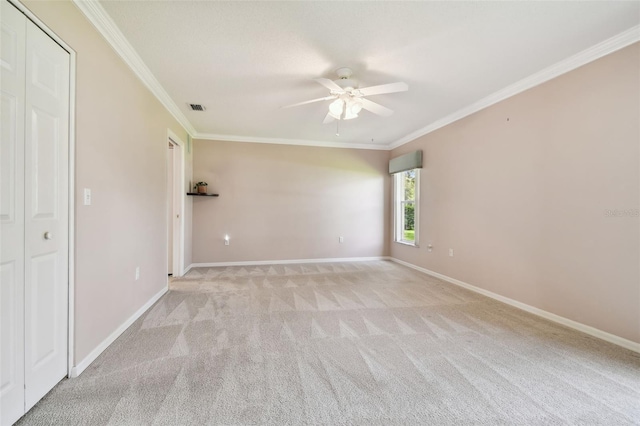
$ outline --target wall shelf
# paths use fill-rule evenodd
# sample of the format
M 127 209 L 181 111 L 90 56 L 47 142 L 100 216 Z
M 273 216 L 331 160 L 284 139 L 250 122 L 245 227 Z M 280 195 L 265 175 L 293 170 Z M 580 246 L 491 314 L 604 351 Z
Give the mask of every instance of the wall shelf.
M 217 197 L 220 195 L 218 194 L 200 193 L 192 193 L 190 192 L 186 194 L 190 196 L 202 196 Z

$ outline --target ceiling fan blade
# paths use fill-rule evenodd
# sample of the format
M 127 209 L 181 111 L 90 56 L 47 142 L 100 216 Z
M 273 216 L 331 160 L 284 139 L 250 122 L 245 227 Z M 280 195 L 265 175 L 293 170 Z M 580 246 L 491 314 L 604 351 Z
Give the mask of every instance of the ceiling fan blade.
M 365 98 L 360 98 L 359 100 L 362 104 L 362 108 L 367 110 L 378 115 L 385 116 L 389 116 L 393 114 L 393 110 L 387 108 L 381 105 L 371 101 Z
M 363 96 L 367 96 L 381 94 L 392 93 L 406 91 L 408 90 L 408 85 L 403 82 L 395 82 L 397 83 L 392 83 L 368 87 L 359 89 Z
M 333 92 L 337 92 L 342 93 L 345 91 L 342 88 L 333 81 L 329 79 L 325 78 L 316 78 L 315 81 L 327 88 Z
M 297 103 L 281 107 L 281 109 L 284 109 L 299 106 L 316 102 L 323 101 L 336 98 L 333 95 L 332 96 L 328 96 L 311 100 Z
M 335 121 L 335 118 L 329 114 L 328 112 L 323 121 L 323 124 L 327 124 L 332 122 Z

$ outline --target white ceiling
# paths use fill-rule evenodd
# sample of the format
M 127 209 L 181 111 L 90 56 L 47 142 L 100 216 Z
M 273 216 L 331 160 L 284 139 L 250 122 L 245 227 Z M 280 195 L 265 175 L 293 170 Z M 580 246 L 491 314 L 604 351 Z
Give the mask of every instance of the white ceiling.
M 640 21 L 640 2 L 547 2 L 531 1 L 509 2 L 335 2 L 313 1 L 281 2 L 157 1 L 103 1 L 101 5 L 176 105 L 195 129 L 195 136 L 232 140 L 295 142 L 332 145 L 341 144 L 387 148 L 406 141 L 483 99 L 534 74 L 638 25 Z M 334 69 L 350 66 L 361 87 L 403 81 L 409 85 L 409 92 L 371 96 L 370 99 L 394 110 L 394 115 L 384 118 L 363 110 L 357 119 L 341 122 L 340 136 L 336 136 L 336 123 L 322 125 L 329 101 L 283 110 L 281 106 L 328 95 L 328 90 L 314 81 L 316 77 L 336 78 Z M 206 106 L 206 112 L 191 112 L 186 103 L 200 103 Z

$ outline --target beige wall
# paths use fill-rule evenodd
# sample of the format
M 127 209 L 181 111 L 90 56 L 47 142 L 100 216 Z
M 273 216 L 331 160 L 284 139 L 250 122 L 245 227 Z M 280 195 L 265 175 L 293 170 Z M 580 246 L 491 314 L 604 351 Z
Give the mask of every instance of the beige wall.
M 638 217 L 606 217 L 605 210 L 639 209 L 640 109 L 640 43 L 626 48 L 420 138 L 393 151 L 392 157 L 417 149 L 424 149 L 425 167 L 421 178 L 420 249 L 392 243 L 391 253 L 394 257 L 633 341 L 640 342 L 640 226 Z M 448 257 L 448 248 L 454 248 L 455 257 Z M 435 249 L 430 254 L 426 248 L 431 242 Z
M 25 5 L 77 52 L 76 175 L 75 361 L 79 362 L 167 284 L 167 200 L 166 189 L 167 127 L 186 141 L 186 133 L 126 65 L 71 2 L 26 1 Z M 82 205 L 82 188 L 92 188 L 92 206 Z M 136 265 L 141 267 L 141 279 L 134 281 Z
M 194 144 L 193 180 L 209 182 L 209 192 L 220 193 L 220 198 L 193 198 L 193 263 L 384 256 L 388 254 L 388 198 L 389 194 L 388 151 L 360 150 L 197 140 Z M 230 235 L 230 246 L 224 246 L 223 240 L 225 234 Z M 344 236 L 344 244 L 339 244 L 339 236 Z

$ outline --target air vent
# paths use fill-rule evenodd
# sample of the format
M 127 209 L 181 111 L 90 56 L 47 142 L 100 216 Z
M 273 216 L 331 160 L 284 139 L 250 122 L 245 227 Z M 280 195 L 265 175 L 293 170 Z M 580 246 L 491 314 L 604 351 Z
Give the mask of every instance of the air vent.
M 190 106 L 191 110 L 196 111 L 205 111 L 206 109 L 203 105 L 199 104 L 190 104 L 192 103 L 188 104 Z

